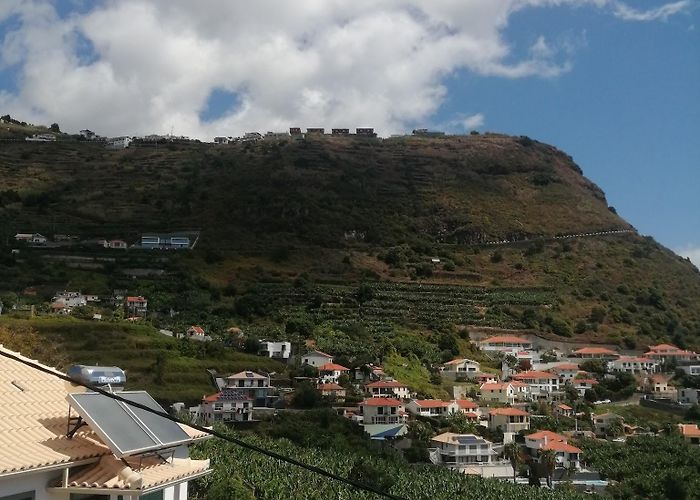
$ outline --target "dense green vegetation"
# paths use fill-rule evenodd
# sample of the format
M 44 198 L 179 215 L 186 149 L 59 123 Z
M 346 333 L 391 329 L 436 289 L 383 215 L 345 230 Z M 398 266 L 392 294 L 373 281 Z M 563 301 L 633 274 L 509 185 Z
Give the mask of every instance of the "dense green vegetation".
M 249 443 L 267 448 L 345 477 L 374 486 L 399 497 L 413 500 L 451 498 L 516 499 L 579 498 L 569 492 L 552 492 L 459 474 L 431 465 L 411 465 L 389 447 L 382 448 L 368 439 L 359 428 L 328 412 L 318 411 L 310 414 L 280 416 L 268 429 L 277 439 L 264 436 L 267 431 L 263 428 L 258 434 L 229 432 Z M 214 472 L 199 481 L 196 498 L 219 499 L 242 498 L 279 499 L 378 498 L 373 494 L 364 493 L 321 476 L 244 449 L 224 441 L 212 439 L 196 447 L 192 455 L 212 458 Z
M 608 478 L 617 482 L 607 490 L 614 498 L 625 499 L 636 498 L 681 500 L 695 498 L 700 490 L 700 448 L 686 444 L 679 436 L 653 437 L 643 437 L 629 438 L 625 444 L 588 440 L 581 441 L 581 445 L 586 461 Z

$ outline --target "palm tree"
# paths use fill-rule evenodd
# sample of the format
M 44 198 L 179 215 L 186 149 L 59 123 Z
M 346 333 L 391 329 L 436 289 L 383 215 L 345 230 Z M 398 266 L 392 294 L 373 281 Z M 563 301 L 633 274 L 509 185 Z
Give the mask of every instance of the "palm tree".
M 518 467 L 522 464 L 522 458 L 518 444 L 514 442 L 510 442 L 504 446 L 503 450 L 503 454 L 505 458 L 509 460 L 512 466 L 513 470 L 513 476 L 514 484 L 516 481 Z
M 547 484 L 550 488 L 552 485 L 552 476 L 556 466 L 556 456 L 555 451 L 551 450 L 539 449 L 539 460 L 542 465 L 547 473 Z

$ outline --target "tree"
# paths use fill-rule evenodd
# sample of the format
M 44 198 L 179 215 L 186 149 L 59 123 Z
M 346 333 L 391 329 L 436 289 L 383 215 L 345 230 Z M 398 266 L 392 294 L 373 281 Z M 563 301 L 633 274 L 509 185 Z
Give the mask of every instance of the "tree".
M 540 449 L 538 454 L 540 463 L 543 467 L 547 475 L 547 485 L 551 487 L 552 485 L 552 476 L 556 466 L 556 455 L 554 451 L 550 450 Z
M 60 128 L 58 123 L 52 123 L 49 128 L 51 131 L 56 133 L 60 133 Z
M 503 449 L 503 457 L 509 460 L 513 469 L 513 480 L 515 484 L 519 467 L 523 462 L 520 452 L 520 448 L 518 444 L 514 441 L 505 445 Z
M 624 429 L 623 425 L 622 420 L 618 418 L 619 419 L 612 420 L 609 424 L 607 428 L 607 435 L 614 437 L 619 437 L 624 433 Z
M 358 288 L 355 293 L 355 299 L 361 307 L 364 303 L 371 301 L 374 297 L 374 291 L 370 285 L 366 283 L 362 283 Z
M 319 406 L 321 402 L 321 394 L 315 389 L 311 383 L 304 381 L 296 389 L 292 397 L 291 403 L 293 407 L 301 409 L 310 409 Z

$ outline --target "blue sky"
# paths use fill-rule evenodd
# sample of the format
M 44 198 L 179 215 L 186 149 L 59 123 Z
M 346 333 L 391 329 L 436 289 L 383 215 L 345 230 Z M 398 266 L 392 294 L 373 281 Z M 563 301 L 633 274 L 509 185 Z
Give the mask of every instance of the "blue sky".
M 472 0 L 468 2 L 403 0 L 339 2 L 331 0 L 261 1 L 248 5 L 220 0 L 142 0 L 89 2 L 85 0 L 3 0 L 0 4 L 0 111 L 37 123 L 59 122 L 66 131 L 88 127 L 104 135 L 159 133 L 171 131 L 208 140 L 215 135 L 237 135 L 249 130 L 282 130 L 290 126 L 374 126 L 384 136 L 424 126 L 462 134 L 473 128 L 529 136 L 554 145 L 572 155 L 587 176 L 603 188 L 611 205 L 642 232 L 700 263 L 700 10 L 695 0 Z

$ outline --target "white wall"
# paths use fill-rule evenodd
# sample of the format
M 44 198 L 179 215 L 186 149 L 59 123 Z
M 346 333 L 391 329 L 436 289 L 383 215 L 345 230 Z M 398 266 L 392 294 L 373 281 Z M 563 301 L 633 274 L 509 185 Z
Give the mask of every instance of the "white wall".
M 35 491 L 35 500 L 68 500 L 69 496 L 65 494 L 50 493 L 46 488 L 51 481 L 62 478 L 62 470 L 57 470 L 49 472 L 39 472 L 19 474 L 6 479 L 0 478 L 0 496 L 8 496 L 31 491 Z

